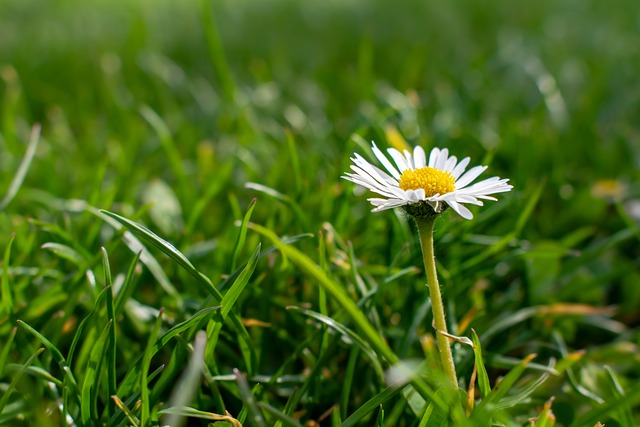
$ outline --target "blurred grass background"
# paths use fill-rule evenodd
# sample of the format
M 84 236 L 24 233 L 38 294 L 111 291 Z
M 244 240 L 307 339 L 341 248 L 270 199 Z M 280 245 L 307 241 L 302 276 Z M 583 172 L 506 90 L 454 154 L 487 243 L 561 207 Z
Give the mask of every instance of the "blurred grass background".
M 66 354 L 80 322 L 88 314 L 104 284 L 100 246 L 108 250 L 114 277 L 122 283 L 134 255 L 91 208 L 108 209 L 143 223 L 187 255 L 196 268 L 218 285 L 246 260 L 263 238 L 250 230 L 237 256 L 238 226 L 253 198 L 258 200 L 250 220 L 284 236 L 314 234 L 294 244 L 320 263 L 357 301 L 371 291 L 361 307 L 400 357 L 421 357 L 427 346 L 422 339 L 430 334 L 419 250 L 412 223 L 390 212 L 370 215 L 367 200 L 339 177 L 348 168 L 353 151 L 367 154 L 370 139 L 385 147 L 404 143 L 447 147 L 455 154 L 491 166 L 486 175 L 509 177 L 516 190 L 476 212 L 475 220 L 465 223 L 448 214 L 438 223 L 436 249 L 451 324 L 462 335 L 472 327 L 481 335 L 492 380 L 531 352 L 543 366 L 552 358 L 571 366 L 541 386 L 530 400 L 510 414 L 523 425 L 552 395 L 559 425 L 567 425 L 614 396 L 604 364 L 616 371 L 623 391 L 634 387 L 638 377 L 639 238 L 640 86 L 640 22 L 635 1 L 541 1 L 533 3 L 362 0 L 307 2 L 290 0 L 193 2 L 151 1 L 4 0 L 0 5 L 0 194 L 5 194 L 25 154 L 31 127 L 40 122 L 43 134 L 21 189 L 0 215 L 2 247 L 16 237 L 3 265 L 3 310 L 0 319 L 0 337 L 8 337 L 18 318 L 42 333 Z M 292 390 L 270 385 L 259 398 L 306 423 L 317 419 L 338 402 L 343 419 L 382 387 L 364 358 L 345 343 L 331 342 L 340 350 L 322 358 L 325 343 L 310 342 L 304 351 L 297 346 L 318 329 L 286 306 L 295 305 L 322 311 L 323 297 L 312 280 L 274 251 L 262 259 L 234 309 L 240 317 L 270 324 L 249 329 L 259 358 L 255 374 L 292 374 L 301 382 L 317 360 L 325 371 L 296 406 L 283 408 Z M 170 259 L 152 250 L 167 282 L 140 265 L 131 296 L 139 311 L 130 306 L 118 323 L 118 378 L 122 378 L 151 335 L 152 322 L 143 315 L 164 306 L 170 324 L 190 318 L 207 294 Z M 41 425 L 56 400 L 40 378 L 21 379 L 9 401 L 38 402 L 34 407 L 18 406 L 24 425 Z M 216 350 L 216 371 L 245 370 L 232 329 L 224 329 Z M 23 364 L 40 344 L 19 328 L 0 379 L 8 384 L 14 374 L 9 364 Z M 386 425 L 419 425 L 400 396 L 388 405 Z M 243 404 L 232 382 L 220 394 L 235 416 Z M 468 348 L 456 347 L 460 373 L 468 382 L 473 358 Z M 224 412 L 204 386 L 196 397 L 199 409 Z M 625 414 L 607 413 L 606 426 L 624 425 L 638 398 L 632 398 Z M 37 358 L 40 367 L 59 376 L 47 351 Z M 83 352 L 89 354 L 93 341 L 87 337 Z M 180 358 L 168 350 L 159 359 Z M 18 426 L 16 415 L 1 422 Z M 344 390 L 344 377 L 351 379 L 351 390 Z M 340 311 L 329 302 L 329 316 Z

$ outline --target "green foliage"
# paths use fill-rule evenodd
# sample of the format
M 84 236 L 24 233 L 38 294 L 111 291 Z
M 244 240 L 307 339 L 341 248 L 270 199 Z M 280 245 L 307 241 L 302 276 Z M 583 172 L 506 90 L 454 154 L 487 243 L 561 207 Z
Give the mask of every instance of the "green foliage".
M 628 426 L 640 424 L 639 289 L 640 133 L 637 126 L 640 35 L 633 1 L 496 2 L 364 1 L 233 0 L 188 2 L 7 0 L 0 2 L 0 237 L 0 426 L 246 425 L 451 426 Z M 450 333 L 473 338 L 452 344 L 461 390 L 448 389 L 440 371 L 418 240 L 413 223 L 397 212 L 371 213 L 365 197 L 341 177 L 355 151 L 371 160 L 370 139 L 381 147 L 415 145 L 447 147 L 456 155 L 490 167 L 485 175 L 509 177 L 515 191 L 474 210 L 474 221 L 462 221 L 449 211 L 436 221 L 435 249 Z

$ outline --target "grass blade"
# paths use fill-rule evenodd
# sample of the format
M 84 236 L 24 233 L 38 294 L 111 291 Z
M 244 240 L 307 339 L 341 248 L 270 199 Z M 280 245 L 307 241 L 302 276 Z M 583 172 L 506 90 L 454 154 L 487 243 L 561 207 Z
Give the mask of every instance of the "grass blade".
M 123 284 L 116 296 L 114 310 L 114 315 L 115 317 L 119 316 L 124 308 L 127 301 L 133 293 L 134 289 L 134 281 L 136 273 L 136 269 L 138 262 L 140 259 L 141 252 L 137 252 L 135 256 L 130 265 L 126 276 Z
M 141 405 L 141 412 L 140 425 L 144 427 L 150 423 L 151 402 L 149 398 L 148 375 L 152 358 L 154 354 L 153 350 L 162 324 L 164 309 L 161 308 L 149 338 L 147 344 L 143 357 L 140 372 Z
M 92 308 L 79 324 L 75 334 L 68 352 L 67 361 L 68 364 L 71 365 L 73 361 L 74 356 L 76 347 L 80 340 L 83 332 L 86 325 L 99 309 L 102 304 L 102 300 L 107 296 L 107 288 L 104 288 L 98 296 Z
M 521 377 L 528 365 L 537 355 L 535 354 L 531 354 L 526 357 L 517 365 L 505 375 L 501 382 L 497 384 L 495 388 L 481 402 L 478 406 L 478 409 L 483 408 L 489 405 L 499 403 L 502 398 L 509 392 L 517 380 Z
M 481 345 L 480 340 L 476 332 L 472 329 L 472 335 L 473 349 L 475 357 L 475 364 L 477 372 L 478 380 L 478 384 L 483 397 L 487 397 L 490 393 L 491 389 L 489 380 L 482 355 L 482 349 Z
M 140 421 L 133 413 L 128 407 L 117 395 L 110 396 L 115 404 L 122 412 L 129 421 L 134 427 L 139 427 Z
M 259 225 L 252 223 L 249 227 L 271 240 L 279 250 L 304 272 L 315 279 L 317 283 L 325 289 L 346 311 L 356 324 L 374 350 L 385 358 L 389 364 L 397 364 L 398 358 L 382 339 L 353 301 L 340 286 L 328 277 L 325 272 L 303 253 L 283 241 L 272 231 Z M 447 411 L 447 406 L 427 384 L 414 378 L 412 383 L 416 389 L 426 400 L 430 400 L 441 409 Z
M 252 425 L 256 427 L 267 427 L 266 421 L 257 403 L 255 395 L 256 392 L 261 389 L 260 384 L 256 385 L 253 391 L 249 389 L 249 385 L 245 377 L 241 374 L 239 370 L 235 369 L 233 371 L 241 398 L 244 403 L 244 407 L 249 415 Z
M 171 328 L 156 340 L 152 347 L 151 351 L 153 356 L 173 338 L 179 334 L 189 329 L 205 318 L 212 315 L 220 307 L 208 307 L 199 311 L 189 319 Z M 139 371 L 139 364 L 143 362 L 141 357 L 133 365 L 126 376 L 124 380 L 121 381 L 118 390 L 118 395 L 125 395 L 131 392 L 130 388 Z
M 41 244 L 41 248 L 49 251 L 61 258 L 69 261 L 79 267 L 82 267 L 88 260 L 88 258 L 83 257 L 80 253 L 73 248 L 69 246 L 62 244 L 51 242 Z
M 372 363 L 377 375 L 381 378 L 383 377 L 383 369 L 378 356 L 370 344 L 360 337 L 357 333 L 330 317 L 324 316 L 319 313 L 299 307 L 289 306 L 286 310 L 294 311 L 319 321 L 339 333 L 350 341 L 363 351 L 368 357 Z
M 556 419 L 551 408 L 554 398 L 552 398 L 545 403 L 541 412 L 533 424 L 533 427 L 554 427 L 556 423 Z
M 41 128 L 39 124 L 35 124 L 32 128 L 30 137 L 24 157 L 17 170 L 2 201 L 0 201 L 0 210 L 4 210 L 17 194 L 25 178 L 32 161 L 36 152 L 40 137 L 40 132 Z
M 233 284 L 225 294 L 221 302 L 221 308 L 220 313 L 223 320 L 227 318 L 233 307 L 236 302 L 245 288 L 256 267 L 259 258 L 261 246 L 259 243 L 247 264 Z
M 186 175 L 180 154 L 176 147 L 176 144 L 166 123 L 152 108 L 147 105 L 142 105 L 138 111 L 141 115 L 153 129 L 157 134 L 162 147 L 165 151 L 171 169 L 180 189 L 180 194 L 189 194 L 190 187 L 186 178 Z
M 155 246 L 175 261 L 189 273 L 198 280 L 199 283 L 204 286 L 209 293 L 219 302 L 222 300 L 222 296 L 218 290 L 214 287 L 210 280 L 203 276 L 183 254 L 169 242 L 163 239 L 145 227 L 114 213 L 104 210 L 100 210 L 101 213 L 119 222 L 123 225 L 137 237 L 141 238 Z
M 108 254 L 106 249 L 102 246 L 101 250 L 103 259 L 103 266 L 105 278 L 106 304 L 107 318 L 112 326 L 109 330 L 109 337 L 107 347 L 107 385 L 108 395 L 112 397 L 116 392 L 116 328 L 112 287 L 112 277 Z M 107 416 L 112 417 L 114 410 L 114 403 L 112 399 L 107 399 Z
M 340 424 L 343 427 L 351 427 L 355 426 L 363 419 L 368 416 L 371 416 L 374 410 L 400 392 L 403 388 L 393 387 L 387 387 L 381 392 L 375 395 L 361 406 Z
M 2 378 L 10 350 L 17 332 L 17 327 L 13 327 L 10 332 L 0 354 L 0 378 Z
M 220 37 L 215 19 L 212 2 L 205 0 L 201 0 L 200 5 L 200 16 L 207 43 L 209 58 L 215 71 L 215 76 L 219 79 L 219 83 L 222 89 L 225 100 L 233 105 L 236 91 L 236 85 L 225 55 L 223 44 Z
M 92 424 L 97 426 L 99 418 L 97 405 L 102 363 L 105 356 L 104 348 L 109 336 L 109 331 L 113 325 L 110 320 L 105 327 L 97 340 L 94 344 L 85 373 L 81 393 L 81 420 L 84 425 Z
M 44 348 L 40 348 L 22 365 L 20 369 L 13 378 L 11 382 L 0 400 L 0 414 L 1 414 L 18 382 L 27 369 L 34 361 L 44 350 Z
M 36 337 L 47 349 L 51 352 L 54 359 L 58 364 L 62 366 L 66 366 L 66 361 L 64 357 L 58 348 L 45 337 L 36 330 L 22 320 L 17 320 L 18 325 L 19 325 Z
M 236 419 L 232 417 L 227 413 L 227 415 L 221 415 L 209 412 L 202 411 L 189 407 L 182 406 L 184 407 L 172 407 L 161 410 L 157 413 L 165 415 L 172 415 L 180 417 L 189 417 L 202 419 L 214 421 L 225 421 L 237 427 L 242 427 L 242 424 Z
M 13 300 L 10 277 L 9 276 L 10 258 L 12 245 L 15 238 L 15 234 L 12 234 L 4 252 L 2 274 L 0 292 L 1 299 L 0 300 L 0 314 L 4 314 L 8 315 L 13 312 Z
M 251 216 L 256 204 L 256 199 L 254 198 L 250 203 L 246 213 L 243 218 L 233 252 L 232 261 L 231 272 L 236 270 L 238 256 L 244 245 L 246 238 L 247 227 Z
M 304 427 L 298 421 L 291 417 L 282 413 L 281 411 L 270 405 L 262 402 L 257 402 L 258 407 L 264 410 L 272 415 L 280 422 L 282 426 L 291 427 Z
M 207 339 L 205 332 L 199 331 L 196 336 L 191 357 L 187 368 L 181 377 L 176 383 L 169 400 L 170 407 L 185 407 L 189 406 L 198 388 L 202 374 L 202 369 L 204 365 L 204 357 Z M 166 425 L 180 427 L 184 424 L 186 416 L 172 413 L 165 420 Z
M 608 417 L 614 417 L 614 413 L 625 407 L 634 408 L 640 404 L 640 384 L 636 384 L 633 388 L 626 393 L 623 397 L 616 399 L 610 399 L 605 403 L 597 406 L 593 409 L 575 419 L 568 427 L 579 427 L 591 425 L 594 425 L 598 422 Z
M 605 366 L 604 368 L 607 374 L 612 394 L 616 399 L 623 399 L 625 396 L 625 392 L 621 385 L 617 375 L 609 366 Z M 617 412 L 618 412 L 618 419 L 623 426 L 630 426 L 636 424 L 630 405 L 622 404 Z

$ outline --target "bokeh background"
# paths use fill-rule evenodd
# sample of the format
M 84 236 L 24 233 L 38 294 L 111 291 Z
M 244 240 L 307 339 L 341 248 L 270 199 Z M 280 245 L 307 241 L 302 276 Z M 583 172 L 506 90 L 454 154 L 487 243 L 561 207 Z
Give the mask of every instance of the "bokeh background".
M 296 244 L 312 258 L 318 260 L 318 231 L 328 243 L 327 268 L 355 297 L 375 288 L 368 313 L 401 357 L 421 355 L 421 336 L 429 333 L 419 252 L 412 224 L 399 213 L 372 214 L 363 194 L 341 178 L 354 151 L 370 157 L 370 140 L 384 147 L 414 145 L 448 147 L 452 153 L 490 166 L 485 175 L 509 177 L 515 191 L 478 210 L 473 221 L 465 222 L 448 213 L 438 224 L 436 248 L 451 324 L 487 333 L 485 347 L 492 378 L 496 378 L 517 359 L 536 351 L 542 362 L 580 353 L 573 378 L 549 381 L 533 401 L 532 409 L 552 396 L 560 425 L 568 425 L 598 400 L 569 385 L 581 384 L 605 399 L 611 394 L 603 365 L 613 366 L 624 388 L 631 387 L 640 375 L 637 347 L 640 318 L 639 230 L 640 100 L 640 18 L 636 1 L 544 0 L 534 2 L 378 0 L 310 1 L 280 0 L 155 1 L 3 0 L 0 4 L 0 195 L 6 194 L 24 156 L 33 124 L 41 124 L 41 139 L 20 190 L 0 214 L 0 248 L 15 234 L 11 260 L 16 309 L 0 319 L 0 336 L 8 334 L 12 319 L 22 319 L 66 348 L 72 339 L 64 328 L 87 314 L 95 295 L 86 271 L 100 273 L 99 247 L 108 247 L 114 270 L 125 273 L 133 255 L 89 207 L 110 210 L 136 219 L 176 246 L 217 285 L 265 238 L 249 231 L 245 247 L 236 254 L 237 226 L 253 197 L 258 200 L 251 219 L 283 236 L 315 235 Z M 261 372 L 273 373 L 313 328 L 284 308 L 292 304 L 318 309 L 316 285 L 273 252 L 258 265 L 253 284 L 242 295 L 239 314 L 275 325 L 254 334 L 261 351 Z M 143 268 L 132 298 L 147 307 L 163 307 L 179 321 L 206 295 L 170 260 L 154 251 L 180 301 Z M 316 419 L 330 407 L 348 356 L 339 353 L 325 364 L 330 377 L 303 406 L 308 420 Z M 132 345 L 119 356 L 125 362 L 151 327 L 130 313 L 119 330 Z M 371 378 L 360 372 L 351 410 L 372 394 Z M 223 372 L 234 367 L 232 335 L 219 363 Z M 468 375 L 472 356 L 459 347 L 460 370 Z M 15 341 L 35 350 L 34 338 L 18 332 Z M 301 356 L 292 363 L 291 373 L 300 373 L 309 361 Z M 73 253 L 51 249 L 51 241 L 73 249 Z M 17 350 L 9 357 L 16 363 L 25 356 Z M 33 391 L 47 407 L 47 393 Z M 625 424 L 612 416 L 606 426 Z

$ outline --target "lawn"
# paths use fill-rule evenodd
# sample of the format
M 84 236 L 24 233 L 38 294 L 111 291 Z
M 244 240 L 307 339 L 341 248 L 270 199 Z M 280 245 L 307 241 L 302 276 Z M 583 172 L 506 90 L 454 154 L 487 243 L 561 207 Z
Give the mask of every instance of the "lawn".
M 154 1 L 3 0 L 0 9 L 0 425 L 13 426 L 479 426 L 640 426 L 640 190 L 640 31 L 636 1 L 546 0 L 525 3 L 500 1 L 282 0 Z M 370 141 L 382 149 L 439 148 L 488 168 L 481 178 L 506 177 L 514 189 L 472 210 L 474 218 L 466 221 L 449 208 L 435 219 L 436 266 L 450 335 L 458 388 L 447 382 L 439 357 L 421 245 L 414 221 L 400 209 L 371 213 L 370 193 L 343 178 L 356 153 L 381 168 Z

